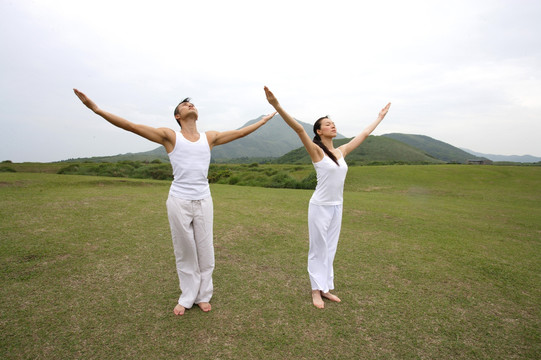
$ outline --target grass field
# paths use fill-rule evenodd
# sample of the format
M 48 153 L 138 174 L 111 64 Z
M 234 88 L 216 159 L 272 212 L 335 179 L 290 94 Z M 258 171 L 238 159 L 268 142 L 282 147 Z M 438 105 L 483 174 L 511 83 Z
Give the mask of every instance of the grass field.
M 368 359 L 540 359 L 541 344 L 541 167 L 435 165 L 431 166 L 396 166 L 350 167 L 346 186 L 342 234 L 335 262 L 336 293 L 343 301 L 339 304 L 327 302 L 324 311 L 312 307 L 306 269 L 307 241 L 306 213 L 311 190 L 275 189 L 211 184 L 215 209 L 216 269 L 214 275 L 215 290 L 210 314 L 195 308 L 178 318 L 171 313 L 179 294 L 165 203 L 170 182 L 162 181 L 35 173 L 0 173 L 0 359 Z

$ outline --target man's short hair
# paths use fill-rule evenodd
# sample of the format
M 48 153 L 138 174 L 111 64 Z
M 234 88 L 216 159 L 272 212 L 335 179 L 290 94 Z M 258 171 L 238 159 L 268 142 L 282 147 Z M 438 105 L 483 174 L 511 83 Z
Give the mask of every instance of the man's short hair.
M 188 102 L 189 102 L 192 100 L 188 97 L 186 98 L 179 103 L 175 108 L 174 113 L 175 118 L 178 113 L 179 115 L 179 111 L 178 109 L 181 104 Z

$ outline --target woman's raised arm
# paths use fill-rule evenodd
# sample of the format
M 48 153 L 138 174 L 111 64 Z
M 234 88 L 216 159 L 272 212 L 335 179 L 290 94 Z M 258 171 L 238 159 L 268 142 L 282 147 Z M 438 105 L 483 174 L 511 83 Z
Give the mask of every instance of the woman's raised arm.
M 266 96 L 267 100 L 275 109 L 281 116 L 284 120 L 297 134 L 311 157 L 312 161 L 316 162 L 320 161 L 323 156 L 321 151 L 319 147 L 313 142 L 311 138 L 306 132 L 303 126 L 299 123 L 290 115 L 282 108 L 274 94 L 265 85 L 264 89 Z
M 391 103 L 388 103 L 380 112 L 376 120 L 365 128 L 364 130 L 349 142 L 339 147 L 339 148 L 342 153 L 344 157 L 351 152 L 361 144 L 375 129 L 380 123 L 383 119 L 387 113 L 390 107 Z

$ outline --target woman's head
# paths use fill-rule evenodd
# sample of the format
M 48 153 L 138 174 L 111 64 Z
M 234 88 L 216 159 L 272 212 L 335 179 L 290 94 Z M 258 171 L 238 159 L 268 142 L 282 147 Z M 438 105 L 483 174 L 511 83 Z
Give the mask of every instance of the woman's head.
M 314 123 L 313 127 L 313 131 L 315 135 L 312 141 L 321 148 L 329 158 L 335 162 L 339 167 L 338 161 L 336 157 L 325 145 L 321 140 L 321 136 L 333 138 L 336 136 L 336 129 L 334 123 L 328 116 L 325 116 L 320 118 Z
M 313 128 L 314 135 L 320 138 L 321 136 L 334 138 L 336 135 L 336 128 L 334 122 L 328 117 L 330 116 L 325 116 L 320 118 L 315 122 Z

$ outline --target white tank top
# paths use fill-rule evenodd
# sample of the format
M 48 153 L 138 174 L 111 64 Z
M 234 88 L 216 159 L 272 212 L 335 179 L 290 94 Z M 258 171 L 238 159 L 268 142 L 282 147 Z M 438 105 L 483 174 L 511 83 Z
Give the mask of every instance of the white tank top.
M 325 154 L 322 160 L 316 163 L 313 163 L 317 176 L 317 183 L 316 188 L 310 200 L 311 203 L 317 205 L 339 205 L 343 203 L 343 192 L 344 184 L 348 168 L 343 156 L 337 159 L 339 166 L 330 158 Z
M 175 148 L 168 154 L 172 166 L 174 179 L 170 188 L 169 194 L 174 197 L 180 198 L 186 200 L 200 200 L 211 196 L 208 181 L 208 170 L 210 162 L 211 153 L 206 134 L 200 133 L 200 138 L 196 142 L 192 142 L 183 137 L 182 132 L 176 132 Z

